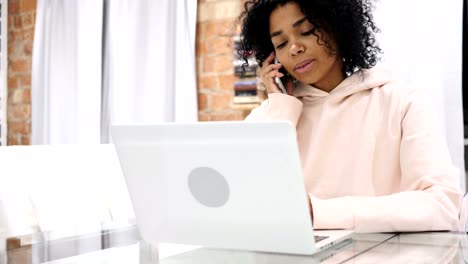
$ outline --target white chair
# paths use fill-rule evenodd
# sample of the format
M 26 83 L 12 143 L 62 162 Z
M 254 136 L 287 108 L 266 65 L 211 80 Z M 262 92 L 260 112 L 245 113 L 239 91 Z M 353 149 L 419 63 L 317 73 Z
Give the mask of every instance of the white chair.
M 0 197 L 5 215 L 0 216 L 0 224 L 13 231 L 12 236 L 31 234 L 38 231 L 48 240 L 59 239 L 65 237 L 81 235 L 106 229 L 116 221 L 124 221 L 133 215 L 133 212 L 118 159 L 113 145 L 43 145 L 39 146 L 22 146 L 0 147 Z M 102 239 L 97 237 L 96 241 L 87 241 L 85 245 L 76 245 L 76 250 L 82 252 L 98 249 L 102 247 Z M 43 260 L 50 260 L 55 258 L 59 251 L 49 248 L 47 254 Z

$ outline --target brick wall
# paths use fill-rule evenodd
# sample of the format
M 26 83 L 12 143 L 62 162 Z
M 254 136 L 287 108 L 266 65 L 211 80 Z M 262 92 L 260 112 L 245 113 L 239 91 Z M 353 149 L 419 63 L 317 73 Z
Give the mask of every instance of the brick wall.
M 8 81 L 8 101 L 7 112 L 8 132 L 7 145 L 27 145 L 30 143 L 31 129 L 31 75 L 32 53 L 34 30 L 36 7 L 36 0 L 8 0 L 8 71 L 7 75 Z
M 251 107 L 236 106 L 232 102 L 234 93 L 233 86 L 237 78 L 234 74 L 233 64 L 234 56 L 232 42 L 233 35 L 236 34 L 235 21 L 237 17 L 241 12 L 242 0 L 198 0 L 198 7 L 196 47 L 197 83 L 198 90 L 199 118 L 200 121 L 241 120 L 250 112 Z

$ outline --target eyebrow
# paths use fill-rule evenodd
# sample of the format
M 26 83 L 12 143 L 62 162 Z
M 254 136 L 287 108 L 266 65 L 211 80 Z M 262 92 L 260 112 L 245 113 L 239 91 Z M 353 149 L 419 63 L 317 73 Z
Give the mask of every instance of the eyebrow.
M 296 27 L 297 27 L 307 20 L 307 17 L 305 17 L 297 21 L 291 26 Z M 281 30 L 277 31 L 276 31 L 270 34 L 271 39 L 272 38 L 282 34 L 284 32 Z

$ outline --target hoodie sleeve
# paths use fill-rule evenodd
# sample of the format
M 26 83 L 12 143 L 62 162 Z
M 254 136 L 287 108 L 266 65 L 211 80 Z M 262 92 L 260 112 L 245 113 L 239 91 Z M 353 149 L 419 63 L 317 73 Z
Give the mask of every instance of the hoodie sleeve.
M 260 106 L 256 108 L 246 117 L 245 121 L 290 121 L 295 128 L 296 126 L 302 111 L 303 103 L 295 97 L 284 94 L 278 93 L 272 93 L 268 95 L 269 98 L 263 102 Z
M 446 145 L 435 124 L 432 113 L 418 90 L 410 93 L 403 103 L 401 120 L 402 136 L 400 148 L 400 161 L 401 171 L 400 192 L 386 196 L 374 197 L 343 197 L 324 200 L 311 196 L 314 215 L 314 227 L 320 229 L 354 229 L 358 232 L 424 231 L 439 230 L 457 230 L 459 222 L 458 218 L 461 199 L 461 192 L 459 182 L 459 173 L 452 163 Z

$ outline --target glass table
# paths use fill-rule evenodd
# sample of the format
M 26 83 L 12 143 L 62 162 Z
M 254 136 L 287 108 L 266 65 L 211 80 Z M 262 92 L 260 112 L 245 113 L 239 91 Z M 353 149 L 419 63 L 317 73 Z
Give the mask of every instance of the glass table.
M 244 263 L 248 264 L 303 263 L 468 263 L 468 234 L 452 232 L 392 233 L 356 234 L 351 239 L 312 256 L 303 256 L 207 248 L 196 246 L 172 244 L 152 244 L 140 240 L 138 232 L 134 226 L 114 230 L 55 240 L 48 240 L 46 234 L 37 234 L 31 240 L 29 245 L 19 245 L 22 241 L 17 241 L 17 249 L 14 241 L 8 240 L 9 249 L 0 263 L 17 264 L 42 263 L 53 264 L 124 264 L 156 264 L 177 264 Z

